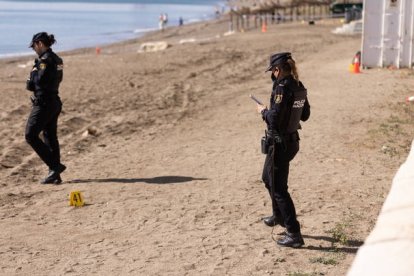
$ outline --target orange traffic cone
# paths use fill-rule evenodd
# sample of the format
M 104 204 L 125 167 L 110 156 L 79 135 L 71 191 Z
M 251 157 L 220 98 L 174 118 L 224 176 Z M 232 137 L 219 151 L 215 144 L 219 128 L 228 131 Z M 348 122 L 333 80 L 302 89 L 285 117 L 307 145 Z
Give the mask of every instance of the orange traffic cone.
M 352 73 L 361 73 L 360 68 L 360 59 L 361 53 L 358 51 L 355 56 L 352 62 L 349 67 L 349 71 Z
M 353 73 L 361 73 L 360 68 L 360 63 L 359 59 L 355 61 L 354 64 Z
M 414 102 L 414 96 L 408 96 L 407 98 L 406 96 L 406 100 L 407 104 L 409 102 Z
M 263 21 L 262 27 L 262 31 L 263 33 L 267 32 L 267 26 L 265 21 Z

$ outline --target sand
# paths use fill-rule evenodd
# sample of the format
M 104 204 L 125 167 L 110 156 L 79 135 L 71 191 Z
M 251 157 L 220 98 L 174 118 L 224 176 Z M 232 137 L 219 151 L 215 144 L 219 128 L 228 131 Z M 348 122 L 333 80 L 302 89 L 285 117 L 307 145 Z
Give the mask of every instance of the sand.
M 140 39 L 103 47 L 98 56 L 93 48 L 61 53 L 65 63 L 64 79 L 60 93 L 64 106 L 59 122 L 62 162 L 69 168 L 62 175 L 63 185 L 42 185 L 38 182 L 48 171 L 24 140 L 24 127 L 30 108 L 29 93 L 25 91 L 25 82 L 34 56 L 1 60 L 0 143 L 0 275 L 345 275 L 357 251 L 372 228 L 390 186 L 393 175 L 406 156 L 413 134 L 413 106 L 404 102 L 413 86 L 412 70 L 369 69 L 360 74 L 348 73 L 348 66 L 361 44 L 361 36 L 336 36 L 330 31 L 340 25 L 338 21 L 318 22 L 314 25 L 292 23 L 269 25 L 266 34 L 257 29 L 226 36 L 228 25 L 224 19 L 156 32 Z M 301 249 L 280 248 L 274 242 L 284 230 L 280 227 L 268 228 L 260 218 L 270 214 L 270 200 L 260 178 L 264 159 L 258 143 L 266 128 L 248 95 L 252 93 L 267 102 L 271 87 L 270 75 L 264 73 L 271 52 L 291 51 L 298 62 L 300 78 L 308 89 L 312 112 L 310 120 L 302 125 L 300 152 L 291 164 L 289 189 L 295 203 L 306 245 Z M 171 46 L 163 51 L 138 54 L 142 42 L 166 41 Z M 69 206 L 69 193 L 80 190 L 86 206 L 79 208 Z

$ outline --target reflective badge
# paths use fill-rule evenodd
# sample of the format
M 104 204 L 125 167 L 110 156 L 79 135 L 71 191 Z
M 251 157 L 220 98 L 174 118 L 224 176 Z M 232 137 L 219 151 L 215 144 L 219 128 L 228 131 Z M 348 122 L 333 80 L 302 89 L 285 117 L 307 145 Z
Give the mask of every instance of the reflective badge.
M 47 69 L 46 68 L 46 64 L 44 63 L 40 63 L 39 68 L 41 70 Z
M 282 94 L 278 94 L 277 96 L 276 94 L 275 100 L 276 105 L 277 104 L 281 103 L 282 99 Z

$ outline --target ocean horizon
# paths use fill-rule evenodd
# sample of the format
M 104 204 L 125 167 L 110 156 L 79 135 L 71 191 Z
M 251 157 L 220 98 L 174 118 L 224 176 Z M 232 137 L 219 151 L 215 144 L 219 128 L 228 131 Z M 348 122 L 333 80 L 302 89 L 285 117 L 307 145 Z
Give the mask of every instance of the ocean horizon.
M 186 24 L 214 18 L 217 8 L 221 11 L 225 9 L 225 0 L 172 0 L 168 1 L 156 0 L 123 0 L 119 1 L 109 0 L 89 0 L 85 1 L 69 0 L 60 0 L 56 1 L 46 0 L 37 1 L 19 0 L 10 0 L 8 1 L 0 1 L 0 34 L 4 39 L 0 46 L 0 58 L 34 54 L 28 46 L 33 34 L 43 31 L 54 34 L 57 42 L 52 46 L 55 52 L 64 51 L 87 47 L 96 47 L 139 37 L 150 31 L 157 30 L 160 13 L 168 14 L 168 26 L 178 26 L 180 16 Z

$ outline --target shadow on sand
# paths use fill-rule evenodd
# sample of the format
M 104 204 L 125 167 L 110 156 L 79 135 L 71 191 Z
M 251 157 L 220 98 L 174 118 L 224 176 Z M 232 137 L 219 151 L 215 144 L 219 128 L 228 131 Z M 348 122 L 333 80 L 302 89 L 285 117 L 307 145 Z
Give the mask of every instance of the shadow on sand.
M 65 183 L 73 184 L 74 183 L 138 183 L 161 184 L 174 184 L 187 182 L 199 180 L 206 180 L 209 178 L 197 178 L 185 176 L 158 176 L 160 177 L 148 178 L 116 178 L 94 179 L 74 179 L 69 181 L 65 181 Z
M 302 249 L 306 250 L 313 250 L 329 252 L 341 252 L 345 253 L 354 254 L 358 251 L 359 247 L 363 245 L 363 242 L 358 240 L 348 240 L 346 246 L 337 245 L 333 245 L 338 241 L 331 237 L 321 236 L 303 235 L 303 238 L 306 239 L 323 240 L 331 243 L 331 246 L 306 246 L 302 247 Z

